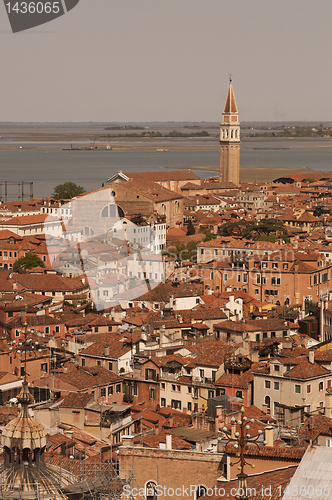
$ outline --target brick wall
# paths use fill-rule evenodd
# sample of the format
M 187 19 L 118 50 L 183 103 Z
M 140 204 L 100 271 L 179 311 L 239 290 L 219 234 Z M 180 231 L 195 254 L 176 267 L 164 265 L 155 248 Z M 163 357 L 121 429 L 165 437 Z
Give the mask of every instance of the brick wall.
M 190 485 L 200 485 L 212 488 L 217 484 L 217 478 L 222 475 L 222 454 L 216 454 L 200 453 L 188 451 L 172 450 L 151 449 L 140 447 L 129 447 L 120 447 L 118 456 L 120 477 L 124 477 L 128 476 L 128 470 L 134 469 L 135 483 L 133 487 L 144 488 L 148 481 L 152 481 L 164 488 L 188 488 L 188 496 L 182 494 L 178 495 L 174 494 L 174 499 L 189 498 L 195 500 L 196 497 L 194 492 L 190 493 Z M 161 500 L 168 498 L 164 494 L 157 498 Z

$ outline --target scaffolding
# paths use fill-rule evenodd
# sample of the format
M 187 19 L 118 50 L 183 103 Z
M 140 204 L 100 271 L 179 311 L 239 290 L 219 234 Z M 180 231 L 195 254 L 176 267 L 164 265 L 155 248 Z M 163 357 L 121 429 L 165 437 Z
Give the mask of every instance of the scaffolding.
M 23 181 L 19 182 L 9 181 L 2 181 L 0 184 L 0 201 L 3 202 L 20 200 L 23 201 L 29 199 L 31 202 L 33 199 L 33 182 L 29 182 Z M 28 189 L 29 193 L 26 193 L 26 188 Z

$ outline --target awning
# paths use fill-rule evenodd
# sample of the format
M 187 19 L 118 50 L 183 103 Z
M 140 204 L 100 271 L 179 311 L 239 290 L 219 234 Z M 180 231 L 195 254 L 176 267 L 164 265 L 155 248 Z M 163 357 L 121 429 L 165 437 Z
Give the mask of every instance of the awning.
M 21 388 L 22 386 L 22 380 L 19 380 L 17 381 L 5 384 L 0 385 L 0 390 L 3 392 L 12 389 L 17 388 Z

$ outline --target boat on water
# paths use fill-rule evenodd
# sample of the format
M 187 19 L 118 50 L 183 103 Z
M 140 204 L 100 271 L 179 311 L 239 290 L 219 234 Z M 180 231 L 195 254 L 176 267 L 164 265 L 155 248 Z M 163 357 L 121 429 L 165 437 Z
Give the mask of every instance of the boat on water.
M 164 149 L 158 149 L 155 151 L 160 152 L 167 152 L 170 150 Z

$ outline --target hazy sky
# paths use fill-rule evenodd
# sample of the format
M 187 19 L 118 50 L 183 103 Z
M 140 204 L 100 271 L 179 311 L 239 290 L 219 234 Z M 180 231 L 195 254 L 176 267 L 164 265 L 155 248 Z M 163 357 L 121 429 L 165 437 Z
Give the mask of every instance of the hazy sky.
M 332 42 L 332 0 L 130 0 L 80 0 L 79 4 L 67 14 L 43 26 L 15 34 L 11 32 L 4 4 L 0 5 L 1 87 L 0 121 L 201 121 L 220 121 L 227 90 L 229 73 L 233 73 L 233 83 L 241 120 L 332 120 L 331 50 Z

